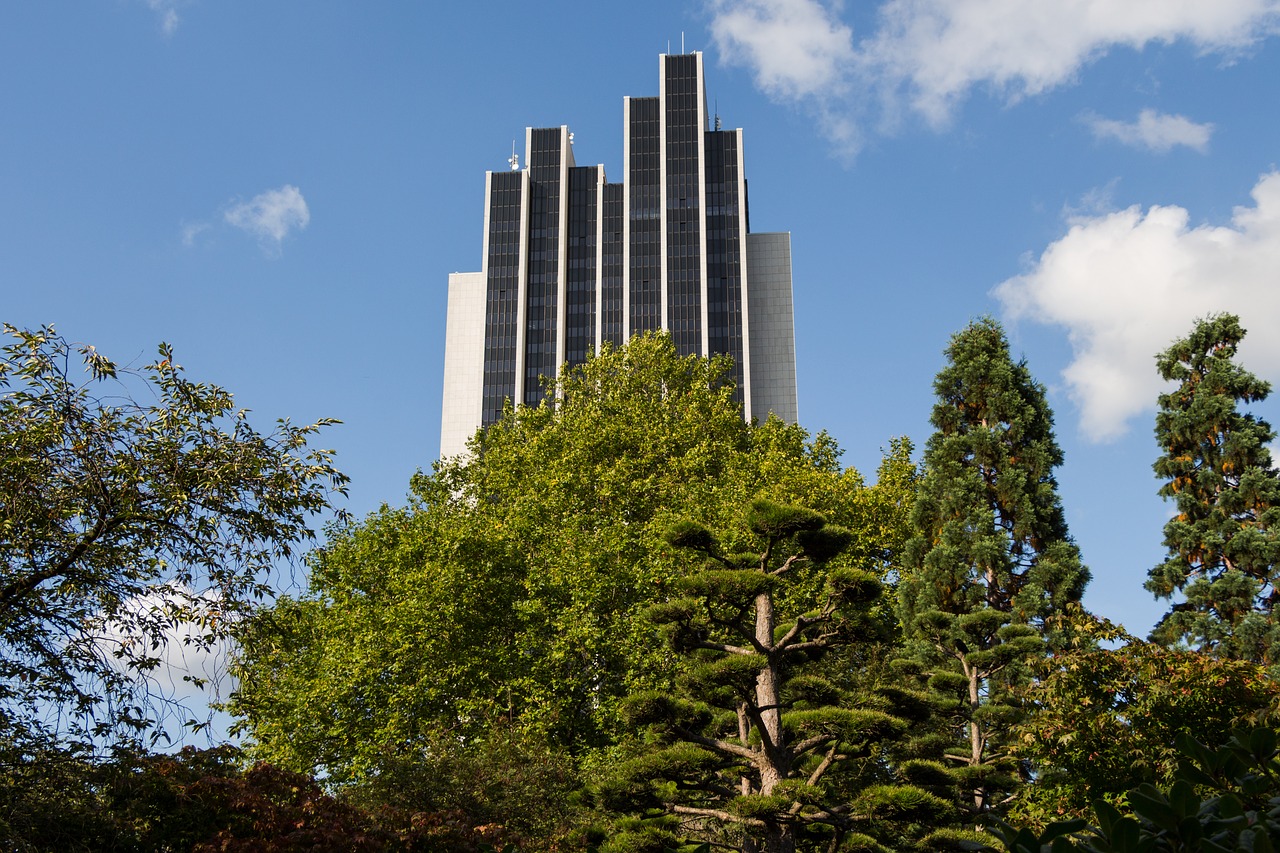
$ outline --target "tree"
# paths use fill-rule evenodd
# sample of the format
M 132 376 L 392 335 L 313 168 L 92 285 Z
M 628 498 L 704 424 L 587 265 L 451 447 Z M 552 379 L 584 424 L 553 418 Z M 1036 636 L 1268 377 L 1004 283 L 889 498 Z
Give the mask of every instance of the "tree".
M 666 534 L 669 545 L 701 555 L 704 567 L 676 582 L 679 597 L 652 606 L 647 613 L 659 625 L 672 652 L 692 659 L 675 697 L 665 692 L 640 692 L 625 700 L 624 712 L 633 726 L 649 728 L 650 747 L 621 765 L 601 793 L 607 806 L 639 813 L 657 809 L 680 820 L 678 833 L 640 823 L 617 834 L 606 849 L 630 850 L 675 844 L 691 835 L 742 850 L 790 853 L 802 845 L 807 849 L 874 844 L 871 834 L 902 841 L 905 826 L 923 819 L 944 823 L 948 804 L 919 787 L 896 784 L 888 768 L 885 747 L 929 710 L 918 698 L 893 690 L 855 695 L 840 690 L 815 667 L 828 651 L 865 639 L 880 629 L 870 610 L 882 592 L 878 577 L 862 569 L 830 563 L 849 548 L 853 536 L 810 510 L 757 499 L 745 516 L 746 532 L 722 541 L 691 520 L 676 525 Z
M 1177 738 L 1178 767 L 1170 784 L 1157 786 L 1146 782 L 1127 792 L 1123 808 L 1099 798 L 1093 805 L 1098 827 L 1087 826 L 1083 817 L 1051 824 L 1038 835 L 1030 829 L 998 823 L 991 833 L 1009 853 L 1192 853 L 1270 853 L 1280 838 L 1280 751 L 1274 726 L 1262 725 L 1237 728 L 1226 742 L 1215 749 L 1184 734 Z M 991 844 L 969 848 L 989 851 L 997 849 Z
M 0 846 L 21 853 L 90 853 L 94 851 L 193 851 L 197 853 L 307 853 L 318 850 L 454 853 L 480 853 L 507 840 L 501 825 L 478 826 L 457 810 L 379 808 L 367 811 L 325 793 L 314 779 L 260 763 L 247 768 L 239 749 L 225 745 L 203 751 L 188 746 L 173 754 L 149 754 L 128 748 L 115 750 L 107 757 L 75 756 L 64 750 L 23 757 L 5 766 L 0 778 Z
M 1089 576 L 1068 533 L 1053 472 L 1062 461 L 1043 387 L 1034 381 L 1024 361 L 1013 362 L 1002 328 L 988 317 L 955 334 L 946 351 L 948 362 L 935 381 L 936 402 L 931 420 L 936 430 L 925 447 L 923 476 L 912 516 L 918 535 L 909 543 L 898 591 L 899 613 L 910 657 L 901 664 L 903 675 L 919 678 L 953 708 L 953 727 L 946 733 L 945 754 L 974 815 L 996 806 L 1017 782 L 1016 769 L 1005 748 L 1008 728 L 1017 714 L 1008 700 L 1009 689 L 1030 676 L 1024 664 L 1046 649 L 1046 619 L 1069 603 L 1078 602 Z
M 1183 592 L 1185 600 L 1174 605 L 1152 632 L 1152 639 L 1168 644 L 1184 641 L 1217 656 L 1280 664 L 1280 629 L 1273 613 L 1280 596 L 1276 575 L 1280 572 L 1280 480 L 1266 445 L 1277 435 L 1267 422 L 1239 410 L 1240 404 L 1265 401 L 1271 387 L 1234 362 L 1239 343 L 1246 334 L 1235 315 L 1224 314 L 1199 320 L 1191 333 L 1156 358 L 1161 378 L 1179 383 L 1175 389 L 1160 396 L 1155 431 L 1162 453 L 1152 467 L 1164 482 L 1159 495 L 1175 502 L 1177 513 L 1163 528 L 1167 559 L 1150 571 L 1146 588 L 1162 599 Z
M 442 740 L 483 741 L 496 729 L 534 735 L 582 768 L 607 763 L 628 731 L 619 703 L 635 690 L 670 689 L 682 663 L 652 641 L 653 625 L 639 616 L 646 605 L 664 598 L 687 566 L 662 544 L 662 532 L 683 515 L 728 530 L 744 505 L 757 495 L 788 503 L 804 500 L 831 519 L 856 531 L 902 529 L 908 484 L 895 482 L 890 496 L 839 465 L 839 451 L 829 437 L 774 420 L 744 424 L 721 360 L 678 356 L 668 336 L 636 337 L 622 348 L 606 347 L 583 365 L 563 371 L 543 406 L 514 408 L 475 438 L 469 458 L 440 462 L 431 474 L 414 477 L 410 503 L 331 530 L 328 543 L 311 556 L 310 589 L 298 599 L 282 599 L 241 626 L 238 690 L 229 703 L 254 741 L 253 755 L 295 770 L 322 773 L 338 784 L 372 783 L 386 767 L 433 766 Z M 858 557 L 878 573 L 894 555 L 877 543 Z
M 141 733 L 165 712 L 150 689 L 168 637 L 181 626 L 193 645 L 208 646 L 224 638 L 251 601 L 268 593 L 267 572 L 311 536 L 307 518 L 330 508 L 330 495 L 343 492 L 346 478 L 333 467 L 331 451 L 308 448 L 308 442 L 329 420 L 301 427 L 282 421 L 273 434 L 258 434 L 224 389 L 188 381 L 167 344 L 159 346 L 159 359 L 138 372 L 123 371 L 89 346 L 73 346 L 48 327 L 28 332 L 5 325 L 8 342 L 0 368 L 0 690 L 0 735 L 8 744 L 37 732 L 80 740 Z M 81 382 L 71 374 L 78 353 L 89 377 Z
M 1217 659 L 1197 652 L 1172 650 L 1134 638 L 1109 623 L 1073 613 L 1079 646 L 1051 656 L 1038 667 L 1040 678 L 1023 693 L 1030 712 L 1016 727 L 1013 749 L 1018 757 L 1034 765 L 1036 782 L 1024 790 L 1015 811 L 1020 818 L 1039 825 L 1066 817 L 1088 817 L 1090 804 L 1099 799 L 1118 803 L 1126 792 L 1142 784 L 1169 785 L 1174 781 L 1180 755 L 1174 745 L 1184 736 L 1217 749 L 1238 726 L 1268 721 L 1280 707 L 1280 687 L 1258 663 Z M 1124 641 L 1118 648 L 1102 648 L 1100 642 Z

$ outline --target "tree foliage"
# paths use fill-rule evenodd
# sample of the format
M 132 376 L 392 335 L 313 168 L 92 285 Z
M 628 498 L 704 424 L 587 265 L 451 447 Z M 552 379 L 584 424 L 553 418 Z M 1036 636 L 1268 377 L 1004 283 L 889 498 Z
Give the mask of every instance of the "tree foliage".
M 1090 804 L 1099 799 L 1121 804 L 1127 791 L 1143 784 L 1169 786 L 1175 779 L 1179 761 L 1186 757 L 1175 748 L 1180 738 L 1189 737 L 1213 749 L 1222 746 L 1235 728 L 1272 721 L 1280 707 L 1280 688 L 1259 664 L 1215 658 L 1198 652 L 1172 650 L 1134 638 L 1106 622 L 1077 614 L 1072 632 L 1079 646 L 1053 655 L 1039 667 L 1040 678 L 1022 694 L 1030 712 L 1016 727 L 1013 748 L 1017 757 L 1034 764 L 1037 783 L 1024 791 L 1016 811 L 1020 818 L 1039 825 L 1072 816 L 1088 817 Z M 1099 643 L 1123 641 L 1117 648 L 1104 648 Z
M 369 810 L 330 795 L 312 778 L 261 763 L 247 767 L 239 750 L 226 745 L 202 751 L 187 746 L 173 755 L 149 754 L 125 748 L 97 757 L 52 748 L 30 755 L 0 754 L 0 846 L 16 853 L 95 853 L 99 851 L 191 851 L 195 853 L 307 853 L 318 850 L 362 851 L 366 853 L 481 853 L 510 839 L 502 825 L 483 825 L 463 809 L 404 809 L 386 805 Z
M 722 540 L 694 521 L 674 525 L 665 536 L 670 546 L 699 554 L 704 565 L 675 584 L 675 597 L 650 607 L 648 617 L 661 626 L 668 648 L 691 661 L 676 693 L 640 692 L 625 700 L 624 712 L 633 726 L 649 730 L 648 748 L 621 764 L 600 795 L 607 806 L 643 816 L 655 810 L 677 819 L 669 830 L 642 821 L 617 834 L 606 849 L 629 850 L 691 838 L 712 840 L 741 850 L 786 853 L 799 849 L 835 849 L 844 843 L 873 843 L 874 836 L 902 841 L 908 828 L 925 818 L 944 824 L 948 804 L 922 788 L 898 783 L 890 771 L 886 747 L 929 710 L 918 698 L 895 690 L 852 694 L 826 678 L 818 664 L 829 651 L 875 636 L 883 628 L 871 612 L 883 589 L 876 575 L 838 563 L 854 536 L 809 509 L 757 499 L 746 514 L 742 530 Z
M 242 626 L 239 689 L 230 703 L 254 741 L 254 755 L 296 770 L 323 773 L 339 784 L 375 780 L 385 767 L 435 762 L 440 738 L 483 739 L 497 727 L 537 735 L 583 764 L 603 763 L 629 732 L 619 705 L 632 692 L 670 689 L 683 664 L 652 641 L 652 624 L 639 617 L 644 606 L 667 597 L 687 568 L 661 540 L 662 533 L 681 516 L 724 530 L 752 497 L 807 503 L 847 528 L 877 531 L 851 559 L 878 575 L 895 558 L 891 543 L 903 540 L 911 461 L 896 450 L 885 464 L 898 478 L 891 487 L 866 487 L 856 471 L 842 469 L 833 441 L 776 420 L 744 424 L 722 361 L 677 356 L 669 337 L 655 334 L 609 349 L 561 375 L 542 406 L 512 409 L 474 439 L 469 456 L 440 462 L 432 474 L 414 477 L 410 503 L 331 530 L 328 543 L 312 555 L 310 590 L 298 599 L 283 599 Z
M 901 672 L 921 680 L 953 710 L 953 733 L 963 735 L 944 751 L 974 812 L 987 811 L 1017 780 L 1004 738 L 1017 713 L 1008 700 L 1009 689 L 1027 678 L 1026 662 L 1044 650 L 1046 617 L 1079 598 L 1089 577 L 1069 536 L 1053 472 L 1062 461 L 1043 387 L 1034 381 L 1025 363 L 1013 361 L 1002 329 L 992 318 L 976 321 L 953 337 L 946 351 L 948 363 L 935 379 L 936 402 L 931 419 L 935 430 L 924 450 L 924 471 L 912 517 L 917 533 L 909 544 L 898 592 L 899 614 L 912 663 L 903 662 Z
M 1129 791 L 1122 807 L 1101 799 L 1094 803 L 1095 826 L 1089 826 L 1083 818 L 1053 823 L 1037 834 L 1033 829 L 998 825 L 992 833 L 1009 853 L 1249 853 L 1272 853 L 1280 844 L 1280 758 L 1274 726 L 1255 726 L 1238 728 L 1222 746 L 1213 748 L 1185 734 L 1177 739 L 1178 766 L 1170 783 L 1158 786 L 1146 782 Z M 976 845 L 971 849 L 994 850 L 994 845 Z
M 342 492 L 347 479 L 333 467 L 331 452 L 307 446 L 329 419 L 301 427 L 281 421 L 272 434 L 257 433 L 224 389 L 188 380 L 168 344 L 159 346 L 159 359 L 138 372 L 124 371 L 90 347 L 72 345 L 49 328 L 26 332 L 6 325 L 7 343 L 0 366 L 0 702 L 0 735 L 10 740 L 44 732 L 81 740 L 142 732 L 163 711 L 150 687 L 170 636 L 181 626 L 193 644 L 206 647 L 224 637 L 249 602 L 269 591 L 264 579 L 274 564 L 310 538 L 309 518 L 328 509 L 331 495 Z M 73 374 L 77 356 L 88 375 L 82 380 Z
M 1152 467 L 1164 482 L 1160 495 L 1175 502 L 1178 514 L 1165 525 L 1166 560 L 1150 572 L 1147 589 L 1162 598 L 1184 594 L 1157 626 L 1152 638 L 1165 643 L 1185 642 L 1216 655 L 1275 664 L 1280 630 L 1273 613 L 1280 596 L 1276 578 L 1280 568 L 1280 478 L 1266 446 L 1277 434 L 1267 422 L 1239 410 L 1240 405 L 1265 400 L 1271 387 L 1235 363 L 1237 348 L 1246 333 L 1234 315 L 1224 314 L 1198 321 L 1192 332 L 1156 358 L 1161 378 L 1178 383 L 1176 388 L 1160 396 L 1155 432 L 1162 454 Z

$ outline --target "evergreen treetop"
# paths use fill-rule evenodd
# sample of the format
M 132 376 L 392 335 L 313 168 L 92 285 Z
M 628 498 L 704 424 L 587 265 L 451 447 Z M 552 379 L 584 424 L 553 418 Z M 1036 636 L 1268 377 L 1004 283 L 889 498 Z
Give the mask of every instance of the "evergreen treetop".
M 1160 598 L 1171 598 L 1178 591 L 1185 595 L 1157 625 L 1152 638 L 1165 643 L 1187 642 L 1217 654 L 1274 664 L 1277 635 L 1273 612 L 1280 595 L 1275 582 L 1280 558 L 1280 483 L 1267 444 L 1277 435 L 1267 422 L 1239 409 L 1240 405 L 1266 400 L 1271 387 L 1234 361 L 1245 332 L 1235 315 L 1223 314 L 1199 320 L 1192 331 L 1156 358 L 1161 378 L 1179 383 L 1176 388 L 1160 396 L 1155 433 L 1162 452 L 1152 467 L 1164 482 L 1158 494 L 1174 501 L 1178 514 L 1165 525 L 1166 560 L 1151 570 L 1145 587 Z
M 904 676 L 919 679 L 953 712 L 946 730 L 927 735 L 938 740 L 964 799 L 975 814 L 990 809 L 1017 785 L 1016 766 L 1002 746 L 1017 707 L 1008 701 L 1009 689 L 1031 677 L 1025 662 L 1046 649 L 1046 619 L 1068 603 L 1078 602 L 1089 575 L 1069 537 L 1053 471 L 1062 461 L 1043 387 L 1033 379 L 1024 361 L 1013 361 L 1004 332 L 995 320 L 983 317 L 955 335 L 946 351 L 948 362 L 934 382 L 938 400 L 931 419 L 936 429 L 925 448 L 923 476 L 912 515 L 917 534 L 908 545 L 898 592 L 898 609 L 910 656 L 899 664 Z

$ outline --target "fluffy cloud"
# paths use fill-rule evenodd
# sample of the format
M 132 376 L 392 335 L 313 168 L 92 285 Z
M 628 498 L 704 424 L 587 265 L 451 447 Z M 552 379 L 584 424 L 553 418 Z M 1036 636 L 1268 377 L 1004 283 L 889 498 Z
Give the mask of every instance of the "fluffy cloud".
M 723 60 L 750 68 L 760 88 L 775 98 L 800 101 L 815 111 L 828 129 L 840 127 L 868 106 L 851 101 L 876 92 L 889 120 L 902 102 L 935 126 L 946 124 L 959 102 L 975 87 L 987 86 L 1011 100 L 1043 92 L 1071 81 L 1083 66 L 1117 47 L 1140 49 L 1148 44 L 1185 40 L 1203 52 L 1232 52 L 1280 30 L 1280 0 L 1056 0 L 1047 3 L 1018 0 L 885 0 L 879 9 L 877 30 L 858 40 L 840 17 L 840 3 L 818 0 L 710 0 L 711 33 Z
M 1280 20 L 1280 4 L 1273 0 L 1220 0 L 1209 4 L 1200 0 L 1060 0 L 1030 3 L 1017 0 L 891 0 L 881 7 L 882 28 L 863 49 L 864 58 L 878 76 L 905 86 L 912 106 L 936 124 L 946 120 L 957 102 L 974 86 L 988 84 L 1012 98 L 1040 93 L 1070 81 L 1085 64 L 1119 45 L 1141 50 L 1148 43 L 1187 40 L 1203 52 L 1239 49 L 1276 30 Z
M 268 248 L 277 248 L 294 227 L 300 230 L 307 228 L 310 216 L 306 202 L 298 188 L 290 184 L 276 189 L 265 191 L 247 202 L 236 204 L 225 212 L 224 217 L 226 222 L 255 236 Z
M 1214 125 L 1196 123 L 1184 116 L 1160 113 L 1152 109 L 1143 109 L 1135 122 L 1124 122 L 1087 114 L 1084 118 L 1097 139 L 1112 139 L 1135 148 L 1143 148 L 1162 153 L 1178 146 L 1186 146 L 1203 153 L 1207 151 L 1209 141 Z
M 840 91 L 844 77 L 855 58 L 850 27 L 840 22 L 833 12 L 814 0 L 713 0 L 712 36 L 723 60 L 752 68 L 758 87 L 773 96 L 783 98 L 807 97 Z
M 1064 237 L 1049 246 L 1026 273 L 1003 282 L 993 290 L 1009 316 L 1066 327 L 1074 356 L 1062 375 L 1080 411 L 1082 432 L 1095 441 L 1113 440 L 1127 431 L 1129 419 L 1153 406 L 1162 385 L 1155 372 L 1153 356 L 1189 330 L 1195 318 L 1224 311 L 1239 314 L 1246 328 L 1254 330 L 1241 347 L 1241 360 L 1252 372 L 1280 381 L 1280 338 L 1270 332 L 1280 314 L 1280 288 L 1276 288 L 1276 270 L 1280 269 L 1280 171 L 1263 175 L 1252 190 L 1253 206 L 1235 208 L 1230 225 L 1189 225 L 1189 211 L 1177 206 L 1153 206 L 1144 212 L 1139 207 L 1075 219 Z

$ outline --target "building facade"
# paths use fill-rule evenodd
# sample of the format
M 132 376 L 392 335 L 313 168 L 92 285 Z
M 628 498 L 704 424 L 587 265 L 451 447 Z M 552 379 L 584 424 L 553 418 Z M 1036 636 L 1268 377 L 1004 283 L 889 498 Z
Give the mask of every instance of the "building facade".
M 620 344 L 632 335 L 659 329 L 668 331 L 681 354 L 729 354 L 746 419 L 774 414 L 793 423 L 797 417 L 790 241 L 789 233 L 750 233 L 742 130 L 709 125 L 701 53 L 660 56 L 659 96 L 624 98 L 624 164 L 621 182 L 608 182 L 602 165 L 577 166 L 569 127 L 526 129 L 524 168 L 513 153 L 510 171 L 487 173 L 482 269 L 449 275 L 441 457 L 461 453 L 477 428 L 499 419 L 506 400 L 534 406 L 544 398 L 541 376 L 555 376 L 562 364 L 578 364 L 605 342 Z

